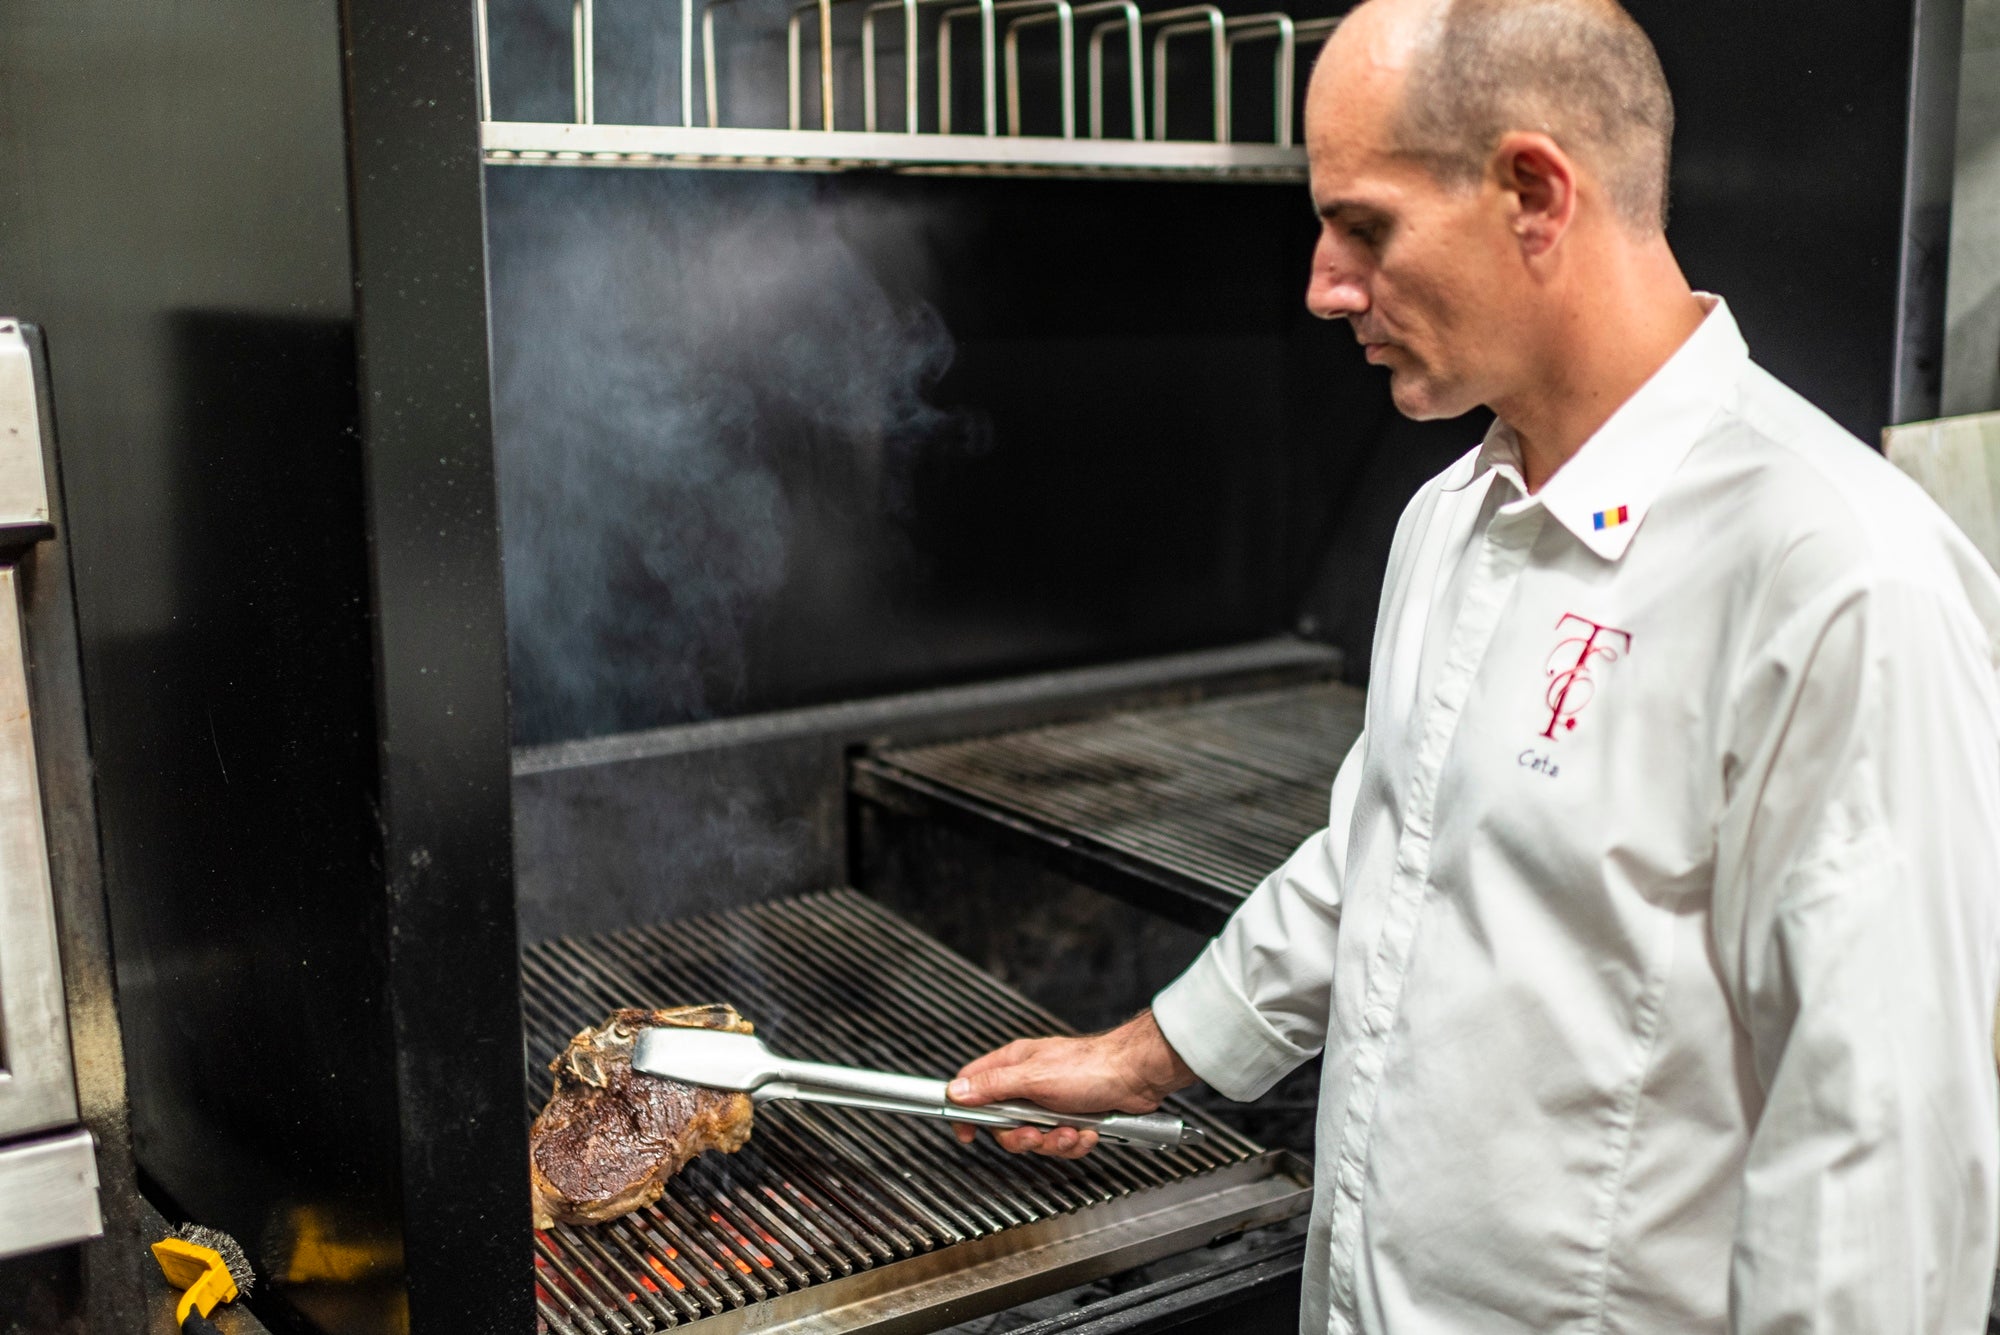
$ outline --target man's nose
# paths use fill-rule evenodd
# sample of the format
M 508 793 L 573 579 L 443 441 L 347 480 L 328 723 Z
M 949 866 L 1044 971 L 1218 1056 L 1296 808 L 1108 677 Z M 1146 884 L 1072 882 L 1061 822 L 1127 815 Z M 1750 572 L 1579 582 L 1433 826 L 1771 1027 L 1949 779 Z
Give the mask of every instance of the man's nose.
M 1333 248 L 1323 243 L 1316 248 L 1306 296 L 1306 304 L 1310 312 L 1319 318 L 1330 320 L 1353 316 L 1365 312 L 1369 306 L 1369 298 L 1365 287 L 1349 266 L 1341 264 Z

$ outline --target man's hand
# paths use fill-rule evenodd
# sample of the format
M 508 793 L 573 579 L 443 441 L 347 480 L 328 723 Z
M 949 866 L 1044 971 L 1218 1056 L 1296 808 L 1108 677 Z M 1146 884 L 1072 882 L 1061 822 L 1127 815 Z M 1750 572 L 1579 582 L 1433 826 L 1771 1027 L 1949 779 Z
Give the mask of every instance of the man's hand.
M 949 1093 L 953 1102 L 970 1107 L 1010 1099 L 1025 1099 L 1054 1111 L 1075 1113 L 1152 1112 L 1167 1095 L 1196 1082 L 1196 1076 L 1168 1043 L 1148 1009 L 1122 1026 L 1098 1035 L 1017 1040 L 968 1064 L 951 1083 Z M 1099 1141 L 1092 1129 L 1022 1127 L 995 1131 L 995 1140 L 1011 1153 L 1031 1152 L 1072 1159 L 1084 1157 Z M 960 1123 L 955 1128 L 961 1143 L 971 1144 L 977 1133 L 974 1127 Z

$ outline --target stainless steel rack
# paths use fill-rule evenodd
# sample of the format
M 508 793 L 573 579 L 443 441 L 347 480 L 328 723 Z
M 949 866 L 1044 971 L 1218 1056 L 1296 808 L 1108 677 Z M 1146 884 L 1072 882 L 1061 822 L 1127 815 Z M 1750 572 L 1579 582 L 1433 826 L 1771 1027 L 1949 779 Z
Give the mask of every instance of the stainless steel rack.
M 731 0 L 680 1 L 677 124 L 604 124 L 597 122 L 595 0 L 571 0 L 573 119 L 555 122 L 494 120 L 487 0 L 476 0 L 483 155 L 489 163 L 809 170 L 877 169 L 975 175 L 1162 176 L 1248 180 L 1301 181 L 1306 162 L 1295 131 L 1299 65 L 1339 20 L 1299 19 L 1278 11 L 1230 16 L 1212 4 L 1186 4 L 1150 11 L 1124 0 L 798 0 L 785 28 L 786 125 L 762 127 L 723 124 L 717 28 Z M 1201 138 L 1169 138 L 1170 80 L 1176 46 L 1199 42 L 1205 53 L 1207 127 Z M 1273 130 L 1269 141 L 1241 142 L 1231 126 L 1239 63 L 1268 84 Z M 883 27 L 899 33 L 901 130 L 883 128 Z M 862 73 L 860 126 L 838 123 L 838 54 L 859 55 Z M 979 89 L 977 126 L 969 130 L 954 119 L 954 79 L 975 65 Z M 1053 29 L 1054 77 L 1025 76 L 1021 48 Z M 1123 135 L 1107 129 L 1108 65 L 1123 68 Z M 1022 133 L 1030 108 L 1061 126 L 1056 135 Z M 1269 46 L 1270 63 L 1239 61 L 1240 50 Z M 927 101 L 922 73 L 927 53 L 935 71 Z M 1079 127 L 1079 63 L 1085 113 Z M 836 10 L 859 17 L 836 23 Z M 781 57 L 769 53 L 773 78 Z
M 853 794 L 881 814 L 943 824 L 999 847 L 1042 861 L 1077 879 L 1206 932 L 1217 930 L 1243 899 L 1311 833 L 1326 823 L 1328 792 L 1340 763 L 1364 725 L 1365 695 L 1338 682 L 1315 684 L 1217 700 L 1134 711 L 1018 732 L 877 752 L 854 760 L 849 780 Z

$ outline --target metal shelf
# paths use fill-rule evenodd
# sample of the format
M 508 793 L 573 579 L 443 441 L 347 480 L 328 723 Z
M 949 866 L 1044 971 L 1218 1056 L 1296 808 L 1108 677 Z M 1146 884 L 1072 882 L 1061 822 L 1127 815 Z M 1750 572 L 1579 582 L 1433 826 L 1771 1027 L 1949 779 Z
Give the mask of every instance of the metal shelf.
M 791 0 L 784 61 L 788 129 L 727 126 L 719 102 L 717 12 L 733 0 L 702 0 L 679 0 L 679 124 L 599 124 L 597 118 L 594 0 L 571 0 L 572 120 L 541 122 L 505 121 L 494 118 L 486 0 L 475 0 L 483 156 L 488 163 L 832 171 L 861 169 L 986 176 L 1136 177 L 1297 183 L 1305 178 L 1305 153 L 1295 142 L 1298 63 L 1338 20 L 1297 20 L 1281 10 L 1228 16 L 1214 3 L 1195 3 L 1148 11 L 1128 0 Z M 1169 138 L 1170 46 L 1195 37 L 1205 52 L 1208 135 L 1201 139 Z M 1268 86 L 1275 123 L 1272 142 L 1239 142 L 1231 127 L 1238 49 L 1270 49 Z M 877 118 L 886 90 L 876 19 L 900 13 L 901 131 L 881 131 Z M 838 127 L 835 47 L 858 46 L 862 66 L 860 130 Z M 978 128 L 953 133 L 953 69 L 976 56 Z M 1053 26 L 1059 56 L 1056 75 L 1024 75 L 1020 54 L 1022 32 Z M 1125 66 L 1126 135 L 1106 133 L 1107 62 Z M 1024 101 L 1058 109 L 1061 136 L 1021 135 Z M 926 111 L 918 63 L 924 49 L 934 49 L 935 95 Z M 859 31 L 836 39 L 833 10 L 861 8 Z M 954 27 L 961 19 L 977 19 L 977 38 L 954 49 Z M 805 59 L 807 20 L 817 19 L 816 62 Z M 1079 100 L 1087 106 L 1088 135 L 1079 134 Z M 817 75 L 816 97 L 808 97 L 808 68 Z M 702 97 L 696 102 L 696 66 L 701 70 Z M 1079 38 L 1077 18 L 1094 18 Z M 816 100 L 819 125 L 808 125 Z
M 833 171 L 883 169 L 915 173 L 999 176 L 1136 177 L 1296 183 L 1305 179 L 1304 148 L 1269 144 L 907 133 L 488 121 L 482 125 L 482 151 L 489 164 Z

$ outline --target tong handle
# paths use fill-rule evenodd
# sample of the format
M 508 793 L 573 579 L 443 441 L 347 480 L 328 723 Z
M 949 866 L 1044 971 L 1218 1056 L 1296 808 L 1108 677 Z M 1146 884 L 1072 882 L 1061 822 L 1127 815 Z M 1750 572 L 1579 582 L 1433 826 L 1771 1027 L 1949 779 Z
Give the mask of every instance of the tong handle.
M 775 1063 L 778 1079 L 799 1087 L 826 1090 L 905 1103 L 948 1106 L 947 1082 L 943 1080 L 789 1059 L 780 1059 Z
M 1095 1129 L 1103 1139 L 1155 1148 L 1173 1148 L 1201 1138 L 1201 1132 L 1166 1114 L 1116 1114 L 1098 1115 L 1058 1113 L 1031 1103 L 1014 1101 L 967 1107 L 950 1101 L 947 1081 L 800 1061 L 780 1060 L 778 1073 L 784 1093 L 768 1093 L 764 1097 L 788 1097 L 993 1126 L 1066 1126 Z
M 984 1110 L 998 1112 L 1024 1125 L 1073 1127 L 1095 1129 L 1102 1139 L 1151 1148 L 1172 1148 L 1197 1142 L 1204 1138 L 1203 1132 L 1168 1114 L 1071 1114 L 1055 1112 L 1031 1103 L 1007 1101 L 981 1106 Z
M 752 1095 L 754 1102 L 790 1100 L 877 1111 L 921 1116 L 1004 1129 L 1022 1125 L 1016 1118 L 982 1108 L 960 1108 L 847 1093 L 784 1082 L 770 1082 L 758 1088 Z

